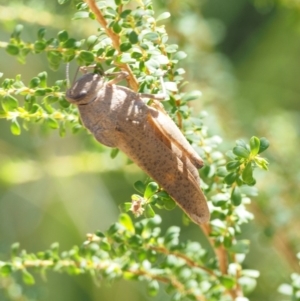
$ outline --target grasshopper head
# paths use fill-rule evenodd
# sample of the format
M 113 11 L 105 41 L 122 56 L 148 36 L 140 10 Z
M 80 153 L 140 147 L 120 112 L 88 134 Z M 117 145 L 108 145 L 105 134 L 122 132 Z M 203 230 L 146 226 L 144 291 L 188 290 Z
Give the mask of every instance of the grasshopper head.
M 67 90 L 66 95 L 66 99 L 71 103 L 78 105 L 82 105 L 87 104 L 92 101 L 94 100 L 97 95 L 97 92 L 102 88 L 104 83 L 103 78 L 102 76 L 98 74 L 89 73 L 84 75 L 75 82 L 70 89 Z

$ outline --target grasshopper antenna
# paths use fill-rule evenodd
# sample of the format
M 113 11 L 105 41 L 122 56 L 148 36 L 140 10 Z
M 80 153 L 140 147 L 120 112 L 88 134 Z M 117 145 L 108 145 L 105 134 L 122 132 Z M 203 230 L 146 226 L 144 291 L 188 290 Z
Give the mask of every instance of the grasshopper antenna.
M 67 63 L 66 66 L 66 75 L 67 87 L 70 87 L 71 83 L 70 82 L 70 63 Z M 74 83 L 78 74 L 80 68 L 79 66 L 76 70 L 75 74 L 72 81 L 72 85 Z
M 70 87 L 70 82 L 69 73 L 70 65 L 68 62 L 66 65 L 66 75 L 67 87 Z

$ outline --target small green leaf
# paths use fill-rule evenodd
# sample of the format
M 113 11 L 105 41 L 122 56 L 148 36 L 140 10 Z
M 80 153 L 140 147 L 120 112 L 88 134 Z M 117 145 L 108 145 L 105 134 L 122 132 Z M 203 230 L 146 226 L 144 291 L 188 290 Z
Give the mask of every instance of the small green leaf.
M 145 64 L 147 67 L 148 68 L 151 70 L 156 71 L 154 70 L 159 69 L 160 65 L 160 63 L 156 60 L 152 58 L 148 60 L 145 63 Z
M 107 57 L 111 57 L 115 54 L 116 50 L 113 48 L 109 50 L 108 50 L 106 54 Z
M 241 146 L 237 146 L 233 148 L 233 152 L 236 156 L 246 158 L 248 158 L 250 154 L 249 150 Z
M 13 135 L 20 135 L 21 133 L 21 129 L 19 124 L 16 119 L 14 121 L 13 119 L 10 127 L 10 128 Z
M 169 91 L 173 92 L 177 92 L 178 90 L 177 83 L 173 82 L 164 82 L 165 88 Z M 180 108 L 183 109 L 183 107 Z M 187 110 L 187 107 L 186 108 Z
M 176 44 L 170 44 L 172 45 L 168 45 L 165 49 L 166 52 L 169 53 L 175 53 L 178 49 L 178 45 Z
M 202 92 L 197 90 L 187 93 L 186 92 L 182 98 L 182 101 L 186 101 L 186 102 L 195 100 L 199 99 L 202 95 Z
M 60 62 L 62 57 L 60 53 L 56 51 L 49 51 L 47 54 L 47 58 L 52 65 L 59 65 Z
M 45 110 L 48 114 L 52 114 L 54 112 L 54 108 L 50 105 L 45 102 L 44 104 L 44 108 Z M 46 121 L 47 123 L 47 120 Z
M 68 101 L 65 100 L 67 99 L 61 98 L 59 100 L 59 104 L 62 108 L 66 109 L 67 108 L 71 105 Z
M 42 40 L 44 37 L 46 33 L 46 28 L 40 28 L 37 33 L 38 40 Z
M 170 17 L 172 15 L 168 12 L 165 12 L 161 14 L 156 18 L 156 21 L 158 21 L 166 19 Z
M 228 202 L 229 196 L 228 194 L 220 193 L 216 195 L 215 195 L 211 198 L 212 200 L 213 205 L 217 207 L 221 207 L 222 206 Z
M 241 204 L 242 198 L 240 190 L 241 189 L 237 186 L 236 185 L 232 191 L 231 196 L 231 201 L 234 206 L 239 206 Z
M 59 243 L 57 242 L 55 242 L 51 244 L 50 248 L 52 251 L 53 252 L 57 253 L 59 249 Z
M 238 140 L 236 140 L 236 146 L 240 146 L 244 148 L 247 148 L 247 145 L 244 140 L 240 139 Z
M 162 219 L 159 215 L 155 215 L 155 216 L 147 221 L 147 227 L 152 228 L 153 228 L 161 224 L 162 220 Z
M 13 269 L 11 264 L 6 263 L 6 265 L 5 263 L 2 267 L 1 265 L 0 271 L 0 275 L 3 275 L 1 276 L 6 277 L 12 274 L 13 270 Z
M 128 240 L 129 245 L 134 248 L 141 248 L 141 247 L 143 243 L 143 242 L 142 238 L 138 235 L 132 235 Z
M 86 64 L 90 64 L 93 63 L 94 59 L 94 56 L 92 52 L 82 50 L 79 55 L 79 58 L 83 60 Z
M 166 198 L 163 199 L 164 208 L 167 210 L 173 210 L 177 205 L 174 200 L 170 197 Z
M 34 277 L 26 270 L 22 270 L 22 279 L 25 284 L 29 285 L 33 285 L 35 282 Z
M 40 108 L 42 110 L 40 106 L 37 104 L 33 104 L 30 110 L 30 113 L 32 114 L 36 113 Z
M 24 48 L 20 48 L 20 52 L 18 57 L 18 61 L 22 64 L 25 64 L 26 62 L 26 56 L 31 52 L 31 48 L 30 50 L 29 45 L 27 47 L 27 44 Z
M 144 213 L 147 218 L 153 218 L 155 216 L 155 212 L 150 204 L 148 204 L 145 206 L 145 210 Z
M 81 125 L 77 123 L 73 125 L 72 129 L 72 133 L 74 134 L 78 132 L 78 131 L 82 129 L 82 125 Z
M 139 193 L 144 194 L 145 190 L 145 188 L 146 188 L 144 183 L 142 181 L 138 181 L 134 183 L 134 187 Z
M 95 232 L 95 236 L 96 235 L 101 238 L 105 238 L 106 237 L 104 233 L 102 231 L 98 230 L 96 230 Z
M 166 232 L 166 233 L 164 237 L 164 242 L 166 245 L 171 244 L 172 244 L 178 241 L 180 233 L 180 228 L 176 226 L 171 226 Z
M 24 27 L 22 24 L 17 24 L 14 29 L 13 33 L 12 33 L 11 37 L 16 39 L 19 40 L 20 35 Z
M 117 235 L 118 235 L 118 233 L 123 231 L 123 227 L 118 223 L 115 223 L 111 225 L 107 231 L 107 236 L 109 237 L 113 237 Z
M 224 243 L 225 248 L 230 248 L 232 245 L 232 236 L 227 234 L 226 234 L 224 238 L 223 245 Z
M 39 88 L 35 90 L 34 93 L 35 96 L 45 96 L 47 92 L 47 90 L 43 88 Z
M 55 129 L 59 128 L 59 124 L 58 124 L 57 120 L 51 117 L 48 117 L 46 120 L 47 123 L 50 128 Z
M 143 39 L 144 39 L 155 42 L 156 41 L 159 39 L 159 35 L 155 32 L 150 32 L 146 33 L 143 37 Z
M 134 233 L 135 233 L 135 229 L 131 219 L 129 215 L 125 213 L 122 213 L 119 218 L 119 223 L 125 227 L 129 232 Z
M 129 15 L 131 14 L 132 10 L 128 9 L 125 10 L 121 12 L 123 13 L 120 14 L 120 18 L 124 19 Z
M 51 104 L 57 102 L 59 98 L 55 96 L 51 95 L 49 95 L 44 98 L 44 102 L 49 103 L 47 104 Z
M 262 137 L 261 139 L 260 137 L 260 146 L 258 154 L 259 153 L 260 153 L 266 150 L 269 146 L 270 145 L 268 140 L 266 138 Z
M 97 51 L 97 55 L 96 53 L 97 56 L 101 56 L 104 52 L 105 49 L 103 48 L 99 48 Z
M 132 64 L 136 62 L 136 60 L 135 59 L 131 57 L 130 53 L 122 53 L 121 57 L 120 58 L 120 62 L 123 63 Z
M 120 26 L 119 22 L 114 22 L 113 26 L 112 27 L 114 32 L 118 34 L 119 33 L 122 31 L 122 27 Z
M 105 240 L 101 240 L 99 243 L 100 249 L 106 251 L 111 251 L 111 245 Z
M 120 46 L 120 50 L 123 52 L 127 51 L 132 48 L 132 47 L 131 43 L 130 43 L 124 42 L 126 43 L 122 43 Z
M 231 161 L 226 164 L 226 168 L 228 171 L 232 171 L 238 168 L 241 164 L 241 162 L 236 160 L 232 161 Z
M 65 30 L 61 30 L 63 31 L 58 32 L 58 38 L 59 42 L 66 42 L 64 41 L 68 40 L 68 32 Z
M 16 45 L 12 44 L 8 44 L 6 47 L 7 54 L 8 53 L 11 55 L 18 55 L 19 53 L 19 47 Z
M 110 153 L 110 157 L 113 159 L 116 158 L 117 154 L 118 156 L 119 150 L 118 148 L 113 148 Z
M 138 41 L 138 37 L 137 33 L 133 30 L 129 33 L 128 38 L 130 43 L 132 44 L 136 44 Z
M 37 88 L 35 87 L 39 86 L 40 82 L 40 79 L 37 77 L 33 77 L 35 78 L 32 78 L 29 84 L 29 87 L 32 88 Z
M 222 285 L 224 285 L 224 287 L 228 289 L 232 289 L 234 287 L 235 283 L 235 279 L 227 275 L 222 275 L 219 279 Z
M 11 247 L 11 255 L 12 257 L 16 257 L 19 251 L 20 245 L 20 243 L 18 242 L 16 242 L 12 244 Z
M 91 12 L 89 14 L 89 18 L 93 20 L 97 19 L 96 18 L 95 14 Z M 100 0 L 98 3 L 101 2 Z
M 80 42 L 73 38 L 70 38 L 68 39 L 64 42 L 62 46 L 65 48 L 78 48 L 80 43 Z
M 243 181 L 247 184 L 252 184 L 254 180 L 253 175 L 253 170 L 251 161 L 249 161 L 244 169 L 242 173 L 242 177 Z
M 229 185 L 233 184 L 236 180 L 238 176 L 236 172 L 233 172 L 229 173 L 229 174 L 225 176 L 224 181 L 225 183 Z
M 258 278 L 260 276 L 260 272 L 258 270 L 248 269 L 243 269 L 241 272 L 241 273 L 243 276 L 247 276 L 253 278 Z
M 131 53 L 131 57 L 137 59 L 141 58 L 143 55 L 141 51 L 139 50 L 135 50 Z
M 2 102 L 2 106 L 4 110 L 4 111 L 8 112 L 9 111 L 13 111 L 18 108 L 18 103 L 17 99 L 10 95 L 10 94 L 6 94 L 8 95 L 5 95 Z
M 156 193 L 159 187 L 157 183 L 153 182 L 149 182 L 147 186 L 144 194 L 144 198 L 148 200 L 152 195 Z
M 92 35 L 88 37 L 86 41 L 86 43 L 88 47 L 92 47 L 97 42 L 99 38 L 95 35 Z
M 46 88 L 47 86 L 47 72 L 43 71 L 45 72 L 42 72 L 38 74 L 38 78 L 40 79 L 40 85 L 42 88 Z
M 219 177 L 225 177 L 227 175 L 227 171 L 225 167 L 223 166 L 219 167 L 218 167 L 216 171 L 216 175 Z
M 185 70 L 182 68 L 178 68 L 177 70 L 176 68 L 174 75 L 177 76 L 185 74 Z
M 36 41 L 34 44 L 34 48 L 35 52 L 39 53 L 40 52 L 44 50 L 47 46 L 45 42 L 43 41 Z
M 257 280 L 249 277 L 243 276 L 238 279 L 239 286 L 240 285 L 241 286 L 246 295 L 247 295 L 252 292 L 255 288 L 257 283 L 256 281 Z
M 254 136 L 252 137 L 251 137 L 250 141 L 250 145 L 251 155 L 256 156 L 258 154 L 260 147 L 260 142 L 259 138 L 258 138 Z
M 172 58 L 172 60 L 181 60 L 187 57 L 187 54 L 186 53 L 182 51 L 178 51 Z
M 72 20 L 76 20 L 86 18 L 90 17 L 89 16 L 89 12 L 85 11 L 80 11 L 75 13 L 73 18 L 72 19 Z

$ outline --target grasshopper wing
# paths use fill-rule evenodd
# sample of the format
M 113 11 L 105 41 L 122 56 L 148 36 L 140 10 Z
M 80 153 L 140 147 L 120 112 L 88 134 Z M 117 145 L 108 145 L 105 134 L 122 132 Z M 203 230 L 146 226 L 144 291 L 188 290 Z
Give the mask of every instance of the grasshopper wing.
M 155 111 L 152 110 L 150 111 L 153 117 L 153 121 L 162 134 L 175 144 L 178 148 L 188 156 L 195 167 L 199 169 L 204 166 L 203 161 L 183 135 L 179 128 L 175 124 L 173 121 L 165 111 L 161 104 L 155 101 L 152 105 L 155 109 Z
M 200 181 L 198 172 L 195 166 L 195 158 L 199 157 L 194 150 L 192 150 L 193 156 L 191 156 L 191 145 L 187 149 L 186 144 L 189 144 L 171 119 L 165 119 L 165 114 L 156 110 L 147 106 L 148 109 L 143 120 L 123 119 L 119 119 L 116 134 L 118 143 L 117 147 L 123 151 L 130 158 L 142 169 L 164 188 L 169 194 L 196 224 L 208 223 L 210 216 L 205 196 L 200 188 Z

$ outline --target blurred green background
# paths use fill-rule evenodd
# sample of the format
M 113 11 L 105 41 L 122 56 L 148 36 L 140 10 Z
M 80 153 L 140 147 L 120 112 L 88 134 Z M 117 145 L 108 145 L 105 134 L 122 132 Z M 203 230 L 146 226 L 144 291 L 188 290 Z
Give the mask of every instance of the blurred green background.
M 173 16 L 165 23 L 172 43 L 177 43 L 189 56 L 183 63 L 189 83 L 186 89 L 201 89 L 204 97 L 192 104 L 196 113 L 204 110 L 209 113 L 206 121 L 211 133 L 219 135 L 223 138 L 222 150 L 232 149 L 235 139 L 244 138 L 248 140 L 252 135 L 269 138 L 271 146 L 266 154 L 270 162 L 270 172 L 257 174 L 259 196 L 253 200 L 250 209 L 255 215 L 255 221 L 243 227 L 243 237 L 251 239 L 251 248 L 245 263 L 247 268 L 258 269 L 261 273 L 256 290 L 248 296 L 253 301 L 277 301 L 285 299 L 276 292 L 280 283 L 289 281 L 289 274 L 300 269 L 295 255 L 300 249 L 299 237 L 300 223 L 298 216 L 300 212 L 300 162 L 298 152 L 300 145 L 300 1 L 296 0 L 185 0 L 153 1 L 157 14 L 168 10 Z M 84 130 L 75 136 L 69 133 L 61 139 L 56 131 L 47 131 L 37 125 L 31 125 L 29 131 L 23 131 L 21 136 L 14 136 L 10 133 L 9 122 L 0 119 L 0 260 L 8 259 L 11 244 L 18 241 L 29 253 L 47 249 L 53 241 L 59 243 L 63 251 L 83 241 L 86 233 L 105 229 L 117 219 L 119 212 L 118 205 L 130 199 L 134 182 L 144 176 L 135 165 L 126 165 L 126 158 L 121 154 L 114 160 L 110 159 L 110 151 L 98 144 Z M 103 284 L 96 286 L 88 276 L 71 277 L 64 275 L 49 273 L 45 282 L 37 277 L 37 286 L 20 288 L 8 282 L 0 282 L 0 300 L 52 300 L 61 301 L 118 300 L 129 301 L 154 300 L 147 296 L 143 285 L 120 281 L 111 285 Z M 39 27 L 48 27 L 47 37 L 55 36 L 63 27 L 78 39 L 96 32 L 97 23 L 70 20 L 75 7 L 71 2 L 61 7 L 54 1 L 10 1 L 0 0 L 0 41 L 7 41 L 15 25 L 20 23 L 24 25 L 23 40 L 34 41 Z M 25 83 L 44 69 L 49 73 L 49 84 L 66 77 L 64 66 L 57 72 L 50 71 L 44 54 L 29 56 L 25 65 L 21 65 L 0 48 L 0 72 L 9 78 L 21 73 Z M 164 229 L 171 225 L 181 225 L 181 211 L 177 209 L 171 212 L 162 212 Z M 199 240 L 199 231 L 195 224 L 182 229 L 182 239 Z M 167 300 L 167 296 L 162 290 L 155 300 Z M 5 297 L 4 291 L 10 291 L 12 298 Z M 24 293 L 30 298 L 24 299 L 17 297 Z

